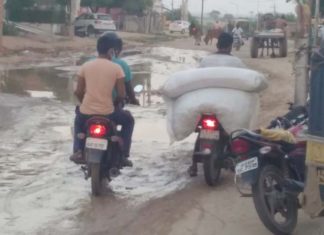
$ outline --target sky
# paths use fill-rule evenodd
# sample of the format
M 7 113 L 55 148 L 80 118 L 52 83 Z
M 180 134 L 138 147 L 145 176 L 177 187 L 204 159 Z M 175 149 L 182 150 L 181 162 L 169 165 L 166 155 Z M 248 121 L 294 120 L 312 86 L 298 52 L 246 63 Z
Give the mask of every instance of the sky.
M 251 16 L 252 12 L 255 14 L 258 12 L 264 13 L 267 12 L 274 12 L 274 8 L 276 8 L 276 12 L 283 13 L 294 13 L 294 9 L 295 7 L 293 3 L 286 3 L 286 0 L 205 0 L 205 12 L 209 12 L 213 10 L 219 10 L 222 14 L 229 13 L 238 16 Z M 202 0 L 189 0 L 189 11 L 194 14 L 197 14 L 201 12 L 201 4 Z M 172 0 L 162 0 L 164 4 L 167 8 L 171 8 L 171 4 Z M 180 4 L 181 4 L 182 0 L 174 0 L 174 8 L 179 8 Z M 259 10 L 257 9 L 259 4 Z

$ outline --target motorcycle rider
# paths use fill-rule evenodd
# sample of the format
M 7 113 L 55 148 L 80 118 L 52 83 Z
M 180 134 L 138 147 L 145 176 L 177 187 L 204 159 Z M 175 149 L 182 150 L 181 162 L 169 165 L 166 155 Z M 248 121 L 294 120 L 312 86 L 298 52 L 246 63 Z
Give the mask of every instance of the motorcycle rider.
M 125 74 L 124 82 L 125 82 L 126 95 L 129 103 L 135 105 L 140 105 L 138 100 L 136 98 L 133 88 L 132 81 L 133 77 L 129 66 L 126 61 L 120 58 L 120 55 L 123 49 L 123 41 L 117 34 L 112 32 L 107 33 L 102 36 L 116 38 L 116 45 L 115 49 L 116 55 L 112 59 L 113 62 L 121 66 Z M 114 97 L 118 96 L 117 95 L 115 91 L 114 92 Z
M 222 66 L 227 67 L 246 68 L 246 66 L 239 58 L 232 55 L 231 53 L 233 45 L 233 36 L 229 33 L 224 32 L 222 33 L 221 33 L 218 39 L 217 46 L 217 52 L 214 53 L 202 59 L 200 63 L 200 68 L 217 67 L 218 67 Z M 198 169 L 197 162 L 194 160 L 192 164 L 189 168 L 189 173 L 191 177 L 197 176 Z M 199 146 L 199 142 L 196 142 L 195 147 L 195 152 Z
M 75 95 L 81 103 L 80 110 L 76 109 L 74 148 L 74 153 L 69 159 L 77 163 L 84 163 L 85 160 L 83 154 L 85 142 L 85 123 L 87 119 L 94 115 L 98 115 L 105 116 L 117 124 L 122 126 L 121 135 L 124 143 L 123 146 L 124 166 L 132 166 L 132 163 L 128 159 L 130 151 L 132 134 L 134 127 L 134 119 L 129 113 L 121 109 L 123 105 L 126 96 L 124 79 L 125 75 L 121 67 L 111 61 L 116 55 L 116 49 L 118 42 L 115 37 L 112 37 L 103 35 L 98 39 L 97 44 L 98 57 L 84 64 L 78 72 L 78 78 L 77 87 L 75 91 Z M 117 108 L 114 107 L 113 92 L 114 87 L 117 89 L 117 97 L 115 100 L 115 105 Z
M 238 38 L 239 41 L 242 45 L 243 41 L 242 37 L 243 31 L 243 29 L 241 28 L 239 23 L 237 23 L 235 28 L 233 29 L 232 33 L 234 38 Z
M 234 40 L 232 35 L 228 33 L 224 32 L 222 33 L 221 33 L 218 39 L 217 46 L 217 52 L 214 53 L 202 59 L 203 60 L 199 63 L 201 68 L 222 66 L 231 67 L 246 68 L 246 66 L 239 58 L 234 56 L 231 54 L 233 46 L 233 42 Z M 228 56 L 228 59 L 225 57 Z

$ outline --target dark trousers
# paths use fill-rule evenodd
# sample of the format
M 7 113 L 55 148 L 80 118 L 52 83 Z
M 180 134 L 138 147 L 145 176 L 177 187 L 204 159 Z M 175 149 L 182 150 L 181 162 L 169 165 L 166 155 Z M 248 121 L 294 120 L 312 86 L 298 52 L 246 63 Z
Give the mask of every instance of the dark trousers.
M 125 157 L 129 157 L 131 145 L 135 121 L 132 115 L 129 111 L 120 109 L 115 109 L 114 113 L 113 113 L 105 117 L 112 121 L 117 125 L 121 125 L 122 127 L 120 134 L 121 138 L 122 138 L 124 143 L 123 148 L 123 153 Z M 79 134 L 83 135 L 86 133 L 85 124 L 88 119 L 92 117 L 92 115 L 87 115 L 83 114 L 79 111 L 79 107 L 77 105 L 75 112 L 76 116 L 74 122 L 74 139 L 73 152 L 75 153 L 79 151 L 83 151 L 85 147 L 85 138 L 80 138 Z

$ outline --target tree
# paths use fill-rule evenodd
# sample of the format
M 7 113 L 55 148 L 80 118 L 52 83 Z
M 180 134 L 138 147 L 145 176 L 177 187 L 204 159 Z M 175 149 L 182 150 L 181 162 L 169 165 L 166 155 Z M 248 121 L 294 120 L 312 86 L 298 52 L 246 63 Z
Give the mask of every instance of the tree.
M 82 0 L 81 2 L 81 6 L 86 7 L 90 7 L 93 12 L 97 12 L 100 7 L 108 7 L 106 8 L 118 7 L 122 8 L 128 12 L 128 13 L 139 14 L 143 14 L 144 10 L 145 10 L 153 6 L 153 0 L 103 0 Z M 63 1 L 65 0 L 61 0 L 59 1 Z
M 287 14 L 283 15 L 288 22 L 295 22 L 297 19 L 296 15 L 292 13 Z
M 230 22 L 234 20 L 235 19 L 234 15 L 230 14 L 225 14 L 223 17 L 224 20 Z
M 222 13 L 216 10 L 214 10 L 210 12 L 209 15 L 209 16 L 215 20 L 215 21 L 218 20 L 219 20 L 221 14 Z
M 7 10 L 11 11 L 19 9 L 31 7 L 35 4 L 35 0 L 23 0 L 25 1 L 17 0 L 7 0 L 5 7 L 7 8 Z
M 116 5 L 117 1 L 111 0 L 82 0 L 81 2 L 81 6 L 86 7 L 90 7 L 93 12 L 97 12 L 100 7 L 113 7 L 111 6 Z
M 129 13 L 138 14 L 143 14 L 144 10 L 145 10 L 153 6 L 153 0 L 135 0 L 137 1 L 131 0 L 127 0 L 121 1 L 123 0 L 117 0 L 117 2 L 124 2 L 121 7 Z
M 170 21 L 181 20 L 181 9 L 175 9 L 172 11 L 168 11 L 166 14 L 166 19 Z M 191 23 L 196 23 L 194 24 L 199 25 L 199 23 L 197 19 L 190 13 L 188 14 L 188 18 Z

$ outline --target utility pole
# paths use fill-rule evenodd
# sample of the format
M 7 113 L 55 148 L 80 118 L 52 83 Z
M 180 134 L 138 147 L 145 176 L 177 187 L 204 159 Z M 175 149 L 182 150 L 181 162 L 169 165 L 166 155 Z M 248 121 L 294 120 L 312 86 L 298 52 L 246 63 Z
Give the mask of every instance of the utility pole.
M 1 19 L 0 24 L 0 49 L 2 48 L 3 44 L 3 19 L 5 18 L 4 15 L 4 0 L 0 0 L 0 21 Z
M 298 18 L 297 23 L 298 32 L 295 44 L 295 48 L 296 52 L 294 65 L 296 81 L 295 82 L 295 92 L 294 105 L 305 105 L 307 100 L 308 92 L 308 82 L 309 78 L 308 73 L 308 68 L 309 46 L 309 41 L 306 37 L 307 32 L 306 25 L 311 25 L 310 22 L 306 22 L 306 15 L 304 10 L 306 6 L 310 8 L 311 5 L 304 3 L 308 5 L 305 5 L 301 0 L 297 0 L 297 14 Z M 309 20 L 311 21 L 311 16 Z
M 257 23 L 256 30 L 259 31 L 260 29 L 260 0 L 258 0 L 257 3 Z
M 201 17 L 201 30 L 203 30 L 203 25 L 204 11 L 204 1 L 206 0 L 202 0 L 202 4 Z
M 318 28 L 320 21 L 320 0 L 316 0 L 315 11 L 315 18 L 314 35 L 314 39 L 313 46 L 317 46 L 318 45 L 317 41 L 318 37 L 318 30 L 319 32 Z
M 276 18 L 277 13 L 276 6 L 276 0 L 274 0 L 274 7 L 273 5 L 274 11 L 274 15 Z

